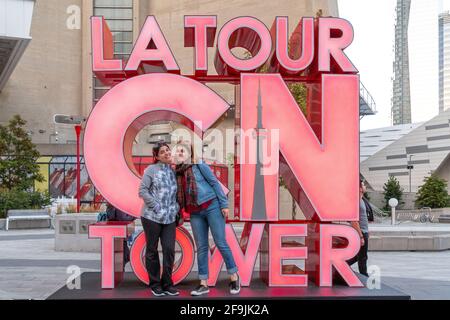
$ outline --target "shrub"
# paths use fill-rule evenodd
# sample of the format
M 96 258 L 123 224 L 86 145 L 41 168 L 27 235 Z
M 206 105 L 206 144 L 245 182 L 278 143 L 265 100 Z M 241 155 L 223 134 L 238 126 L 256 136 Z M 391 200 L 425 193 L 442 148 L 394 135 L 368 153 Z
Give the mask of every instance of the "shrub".
M 16 189 L 8 190 L 3 188 L 0 192 L 0 218 L 5 218 L 8 210 L 13 209 L 39 209 L 52 204 L 51 198 L 48 192 L 27 191 Z
M 450 205 L 450 198 L 448 194 L 447 187 L 447 181 L 436 176 L 432 174 L 430 177 L 424 177 L 424 183 L 419 189 L 417 193 L 416 200 L 416 205 L 419 207 L 442 208 Z
M 385 205 L 383 209 L 383 210 L 388 211 L 391 209 L 388 203 L 389 199 L 394 198 L 398 199 L 399 206 L 403 204 L 402 200 L 403 190 L 400 186 L 399 181 L 393 176 L 392 175 L 384 185 L 383 187 L 384 193 L 383 191 L 385 201 Z

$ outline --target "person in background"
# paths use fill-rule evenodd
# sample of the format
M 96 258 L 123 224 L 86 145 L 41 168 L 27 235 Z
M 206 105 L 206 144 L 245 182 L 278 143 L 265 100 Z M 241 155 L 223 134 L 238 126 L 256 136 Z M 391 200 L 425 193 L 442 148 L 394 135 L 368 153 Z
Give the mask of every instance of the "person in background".
M 153 156 L 157 162 L 147 167 L 143 175 L 139 190 L 139 197 L 144 200 L 143 212 L 141 218 L 146 240 L 145 264 L 149 277 L 151 291 L 154 296 L 162 296 L 167 295 L 174 296 L 179 295 L 179 291 L 173 286 L 172 275 L 175 253 L 176 217 L 179 211 L 179 206 L 177 202 L 177 184 L 174 171 L 171 167 L 172 159 L 170 148 L 166 143 L 157 143 L 153 149 Z M 158 251 L 158 244 L 161 240 L 163 259 L 162 276 Z
M 179 143 L 176 147 L 175 156 L 178 190 L 177 197 L 180 208 L 190 214 L 190 221 L 197 248 L 197 253 L 198 271 L 200 283 L 190 294 L 196 296 L 207 294 L 209 290 L 207 283 L 208 276 L 209 240 L 208 232 L 211 231 L 214 241 L 222 256 L 225 262 L 228 274 L 230 275 L 230 294 L 238 294 L 240 291 L 240 280 L 236 264 L 230 248 L 226 240 L 225 233 L 226 218 L 228 214 L 228 200 L 218 180 L 206 163 L 194 163 L 193 146 L 186 143 Z
M 369 200 L 364 197 L 363 195 L 362 199 L 364 202 L 366 209 L 367 216 L 368 218 L 368 222 L 374 222 L 374 215 L 372 207 L 370 204 Z
M 352 221 L 351 224 L 353 228 L 357 231 L 360 237 L 360 249 L 357 255 L 351 259 L 346 262 L 351 266 L 356 262 L 358 262 L 359 273 L 363 275 L 368 276 L 367 270 L 368 250 L 369 235 L 368 220 L 368 215 L 367 215 L 365 202 L 363 200 L 363 196 L 366 190 L 363 180 L 360 180 L 359 187 L 359 221 Z
M 111 204 L 108 202 L 106 206 L 106 221 L 130 221 L 134 222 L 136 218 L 116 208 Z M 126 265 L 130 260 L 130 250 L 128 246 L 128 241 L 131 239 L 127 238 L 129 239 L 124 239 L 124 265 Z

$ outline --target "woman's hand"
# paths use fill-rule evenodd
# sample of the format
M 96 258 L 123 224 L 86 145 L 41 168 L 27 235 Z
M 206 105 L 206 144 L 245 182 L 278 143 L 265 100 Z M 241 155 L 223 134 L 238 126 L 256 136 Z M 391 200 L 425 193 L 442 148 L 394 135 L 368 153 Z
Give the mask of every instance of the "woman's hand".
M 229 213 L 229 209 L 228 208 L 224 208 L 220 211 L 222 211 L 222 214 L 225 219 L 227 218 Z

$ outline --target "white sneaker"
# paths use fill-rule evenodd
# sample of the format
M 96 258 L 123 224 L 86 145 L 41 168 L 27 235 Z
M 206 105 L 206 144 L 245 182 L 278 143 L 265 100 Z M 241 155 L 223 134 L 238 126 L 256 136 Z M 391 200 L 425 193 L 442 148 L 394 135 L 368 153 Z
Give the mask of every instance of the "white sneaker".
M 238 273 L 237 275 L 237 280 L 235 281 L 231 281 L 229 285 L 230 287 L 230 293 L 233 294 L 237 294 L 239 293 L 241 288 L 240 283 L 240 278 Z
M 198 296 L 203 295 L 209 293 L 209 288 L 208 286 L 200 285 L 197 288 L 192 291 L 191 290 L 191 295 L 194 296 Z

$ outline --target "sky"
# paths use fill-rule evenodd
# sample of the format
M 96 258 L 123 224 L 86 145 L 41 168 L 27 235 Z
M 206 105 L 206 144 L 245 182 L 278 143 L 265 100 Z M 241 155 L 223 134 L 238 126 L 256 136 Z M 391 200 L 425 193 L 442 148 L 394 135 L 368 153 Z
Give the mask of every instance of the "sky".
M 365 116 L 361 121 L 361 130 L 388 126 L 392 124 L 391 114 L 392 82 L 393 73 L 395 13 L 396 0 L 338 0 L 339 16 L 346 19 L 352 23 L 354 30 L 354 41 L 345 51 L 359 71 L 361 81 L 376 101 L 377 115 Z M 438 74 L 438 17 L 439 13 L 450 10 L 450 0 L 412 0 L 408 32 L 410 68 L 410 79 L 412 122 L 426 121 L 438 114 L 439 107 Z

